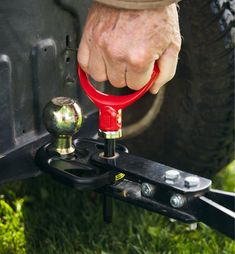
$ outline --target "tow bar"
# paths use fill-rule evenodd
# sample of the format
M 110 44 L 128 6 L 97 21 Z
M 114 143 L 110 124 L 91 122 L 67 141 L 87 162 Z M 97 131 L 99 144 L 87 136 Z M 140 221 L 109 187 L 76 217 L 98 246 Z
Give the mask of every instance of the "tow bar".
M 104 220 L 108 223 L 112 221 L 112 198 L 118 199 L 160 214 L 188 223 L 192 223 L 200 221 L 233 239 L 235 235 L 234 231 L 235 219 L 235 194 L 218 190 L 211 189 L 211 180 L 192 174 L 149 160 L 128 153 L 128 149 L 124 146 L 116 144 L 116 139 L 122 136 L 121 130 L 122 124 L 121 111 L 138 99 L 146 92 L 157 77 L 159 71 L 156 65 L 151 79 L 142 89 L 129 95 L 121 96 L 112 96 L 99 92 L 90 84 L 86 75 L 79 67 L 78 71 L 83 89 L 99 109 L 100 114 L 99 135 L 105 140 L 100 140 L 84 138 L 73 138 L 81 126 L 82 120 L 81 109 L 75 100 L 65 97 L 58 97 L 51 100 L 44 109 L 43 118 L 45 126 L 52 136 L 52 142 L 46 144 L 39 149 L 36 155 L 35 160 L 40 169 L 49 173 L 59 181 L 80 190 L 93 190 L 103 195 L 103 210 Z

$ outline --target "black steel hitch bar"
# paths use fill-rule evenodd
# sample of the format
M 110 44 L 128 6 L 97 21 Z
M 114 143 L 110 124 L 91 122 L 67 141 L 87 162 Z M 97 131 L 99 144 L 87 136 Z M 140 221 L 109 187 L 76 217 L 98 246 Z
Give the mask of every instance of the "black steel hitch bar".
M 39 149 L 35 158 L 37 165 L 43 170 L 49 173 L 58 180 L 63 183 L 81 190 L 93 190 L 104 195 L 103 213 L 105 222 L 111 222 L 112 218 L 112 198 L 127 202 L 132 204 L 186 223 L 192 223 L 200 221 L 233 239 L 235 236 L 234 232 L 235 216 L 235 194 L 218 190 L 211 189 L 211 180 L 169 167 L 165 165 L 133 155 L 129 154 L 127 148 L 121 145 L 117 145 L 115 157 L 109 158 L 104 158 L 104 144 L 96 140 L 83 138 L 74 140 L 75 152 L 69 155 L 62 156 L 56 152 L 51 152 L 47 148 L 48 144 Z

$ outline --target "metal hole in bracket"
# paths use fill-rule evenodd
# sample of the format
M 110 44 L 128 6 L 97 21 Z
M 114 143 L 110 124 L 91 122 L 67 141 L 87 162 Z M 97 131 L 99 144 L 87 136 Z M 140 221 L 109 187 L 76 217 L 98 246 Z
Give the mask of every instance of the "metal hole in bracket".
M 103 152 L 99 154 L 99 157 L 103 159 L 115 159 L 119 157 L 119 153 L 116 152 L 114 156 L 110 157 L 108 157 L 104 156 L 104 153 Z

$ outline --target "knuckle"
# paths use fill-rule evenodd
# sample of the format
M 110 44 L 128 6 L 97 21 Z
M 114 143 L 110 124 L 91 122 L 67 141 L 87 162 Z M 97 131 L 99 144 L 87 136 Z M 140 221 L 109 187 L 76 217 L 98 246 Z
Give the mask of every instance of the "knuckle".
M 121 80 L 115 79 L 109 79 L 109 81 L 111 84 L 113 86 L 117 88 L 121 88 L 126 86 L 125 82 Z
M 136 75 L 138 76 L 133 75 L 131 76 L 133 77 L 128 80 L 127 78 L 127 86 L 132 89 L 134 90 L 138 90 L 145 86 L 147 82 L 148 82 L 150 78 L 149 75 L 143 75 L 145 76 L 141 75 L 142 76 Z
M 124 83 L 111 83 L 114 87 L 118 88 L 122 88 L 126 86 L 126 84 Z
M 107 80 L 106 75 L 104 75 L 98 74 L 100 75 L 95 74 L 97 75 L 92 75 L 94 76 L 93 79 L 98 82 L 103 82 Z
M 107 74 L 108 75 L 108 79 L 111 85 L 117 88 L 121 88 L 125 86 L 126 86 L 124 73 L 116 70 L 115 69 L 111 69 L 110 71 L 110 68 Z
M 137 60 L 136 58 L 136 61 L 132 63 L 134 68 L 134 69 L 138 71 L 139 70 L 140 71 L 146 68 L 146 63 L 145 59 L 138 58 Z
M 82 57 L 79 55 L 78 54 L 77 59 L 79 64 L 81 68 L 85 71 L 87 71 L 88 65 L 87 63 L 83 61 Z
M 132 82 L 134 83 L 128 83 L 127 85 L 130 89 L 135 90 L 140 90 L 143 86 L 144 88 L 145 83 L 138 83 L 140 82 L 136 83 Z
M 105 41 L 104 37 L 100 34 L 98 33 L 94 33 L 93 38 L 93 39 L 95 43 L 95 45 L 96 45 L 101 48 L 105 47 Z
M 106 47 L 107 56 L 108 55 L 114 62 L 117 61 L 122 61 L 123 59 L 123 55 L 122 50 L 118 45 L 110 44 Z
M 148 65 L 150 61 L 150 58 L 148 52 L 145 50 L 140 50 L 136 52 L 131 52 L 129 55 L 129 63 L 133 68 L 134 70 L 139 71 L 143 71 Z
M 92 78 L 93 79 L 98 82 L 103 82 L 107 80 L 106 75 L 104 74 L 98 73 L 94 73 L 93 71 L 93 73 L 88 71 L 88 73 Z

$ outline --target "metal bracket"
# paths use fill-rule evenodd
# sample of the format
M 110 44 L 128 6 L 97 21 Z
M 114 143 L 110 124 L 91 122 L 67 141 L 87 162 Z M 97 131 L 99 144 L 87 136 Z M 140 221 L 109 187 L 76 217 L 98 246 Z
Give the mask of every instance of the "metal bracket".
M 66 156 L 62 156 L 57 153 L 47 150 L 48 144 L 42 147 L 38 152 L 35 159 L 40 168 L 46 171 L 64 183 L 81 190 L 94 190 L 100 193 L 104 194 L 104 218 L 106 222 L 111 222 L 112 218 L 112 209 L 110 197 L 121 200 L 184 222 L 189 223 L 200 221 L 234 239 L 234 230 L 235 214 L 234 210 L 235 198 L 235 194 L 210 189 L 211 184 L 211 180 L 176 169 L 133 155 L 129 154 L 127 149 L 123 146 L 118 145 L 115 156 L 108 158 L 103 157 L 104 144 L 96 140 L 88 139 L 74 139 L 75 152 Z

